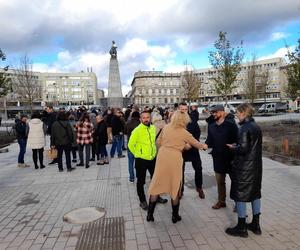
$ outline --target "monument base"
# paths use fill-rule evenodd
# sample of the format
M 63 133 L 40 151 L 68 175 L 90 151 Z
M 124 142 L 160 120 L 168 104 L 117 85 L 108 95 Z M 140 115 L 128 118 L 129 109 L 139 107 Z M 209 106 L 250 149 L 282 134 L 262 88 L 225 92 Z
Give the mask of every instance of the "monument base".
M 104 111 L 105 110 L 109 107 L 118 107 L 123 108 L 128 106 L 132 104 L 132 99 L 128 97 L 124 97 L 122 98 L 120 97 L 122 101 L 122 105 L 118 106 L 110 105 L 107 103 L 109 102 L 109 98 L 101 98 L 99 99 L 100 105 L 99 105 L 101 109 L 102 110 Z
M 108 97 L 107 99 L 107 103 L 108 107 L 115 108 L 123 108 L 123 97 Z

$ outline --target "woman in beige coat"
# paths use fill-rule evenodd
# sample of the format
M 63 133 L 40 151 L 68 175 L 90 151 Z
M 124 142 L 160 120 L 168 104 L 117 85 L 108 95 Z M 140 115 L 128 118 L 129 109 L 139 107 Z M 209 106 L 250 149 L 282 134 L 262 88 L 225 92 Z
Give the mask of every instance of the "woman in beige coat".
M 159 194 L 167 193 L 171 196 L 172 202 L 172 219 L 173 223 L 182 220 L 178 213 L 179 209 L 179 196 L 181 188 L 182 174 L 182 167 L 183 163 L 182 152 L 184 149 L 188 149 L 189 145 L 191 145 L 199 149 L 206 149 L 207 146 L 194 139 L 192 135 L 186 130 L 186 126 L 190 121 L 188 114 L 177 111 L 172 115 L 170 124 L 166 125 L 158 137 L 157 142 L 160 147 L 157 157 L 154 174 L 150 184 L 149 191 L 150 197 L 147 217 L 147 221 L 154 221 L 153 213 L 156 205 L 156 201 Z

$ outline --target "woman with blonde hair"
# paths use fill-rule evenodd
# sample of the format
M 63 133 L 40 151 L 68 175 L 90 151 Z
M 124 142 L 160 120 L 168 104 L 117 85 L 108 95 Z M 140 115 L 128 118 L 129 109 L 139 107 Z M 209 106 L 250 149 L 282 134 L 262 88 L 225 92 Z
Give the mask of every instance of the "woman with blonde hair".
M 200 149 L 207 149 L 206 145 L 199 142 L 186 130 L 186 126 L 190 121 L 188 114 L 178 111 L 177 111 L 172 114 L 171 122 L 167 125 L 164 128 L 157 139 L 157 142 L 160 147 L 157 156 L 154 174 L 150 184 L 149 191 L 150 197 L 147 217 L 147 221 L 154 221 L 153 215 L 157 200 L 159 194 L 167 193 L 171 196 L 172 202 L 172 223 L 182 220 L 178 213 L 179 209 L 179 195 L 181 191 L 182 179 L 182 167 L 183 163 L 182 152 L 188 144 Z

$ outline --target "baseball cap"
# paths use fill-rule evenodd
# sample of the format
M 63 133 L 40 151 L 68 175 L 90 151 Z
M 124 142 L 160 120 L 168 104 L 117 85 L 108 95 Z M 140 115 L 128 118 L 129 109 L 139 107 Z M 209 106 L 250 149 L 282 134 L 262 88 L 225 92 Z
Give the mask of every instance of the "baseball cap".
M 218 104 L 214 106 L 210 109 L 210 112 L 224 111 L 224 106 L 220 104 Z

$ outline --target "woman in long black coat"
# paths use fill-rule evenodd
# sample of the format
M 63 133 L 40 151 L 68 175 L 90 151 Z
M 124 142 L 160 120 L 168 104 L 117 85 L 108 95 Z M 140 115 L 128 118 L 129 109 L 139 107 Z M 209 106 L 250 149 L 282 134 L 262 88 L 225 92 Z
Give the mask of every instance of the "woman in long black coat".
M 262 233 L 259 224 L 259 219 L 261 204 L 262 163 L 262 134 L 261 130 L 252 117 L 253 113 L 253 108 L 248 104 L 240 104 L 237 109 L 237 118 L 238 116 L 240 126 L 239 131 L 238 141 L 237 145 L 231 144 L 226 145 L 233 150 L 235 154 L 232 166 L 231 177 L 231 187 L 230 196 L 236 203 L 238 218 L 238 223 L 236 227 L 226 229 L 226 233 L 233 236 L 247 237 L 248 235 L 247 228 L 258 235 Z M 253 215 L 252 223 L 246 225 L 246 202 L 251 202 Z

